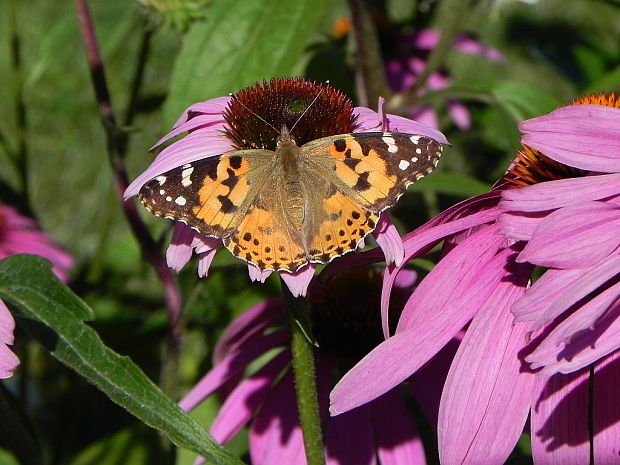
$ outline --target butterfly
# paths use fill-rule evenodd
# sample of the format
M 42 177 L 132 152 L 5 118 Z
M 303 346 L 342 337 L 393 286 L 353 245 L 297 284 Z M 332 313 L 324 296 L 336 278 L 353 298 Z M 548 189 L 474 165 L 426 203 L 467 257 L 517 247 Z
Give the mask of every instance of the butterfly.
M 263 270 L 297 271 L 309 263 L 327 263 L 336 257 L 356 249 L 367 234 L 374 230 L 382 212 L 395 204 L 409 185 L 428 174 L 436 167 L 443 147 L 433 139 L 421 135 L 392 132 L 370 132 L 342 134 L 321 138 L 299 146 L 284 126 L 278 137 L 275 151 L 256 149 L 230 151 L 217 156 L 201 159 L 170 170 L 147 182 L 139 191 L 139 198 L 151 213 L 187 224 L 203 236 L 220 238 L 233 254 Z

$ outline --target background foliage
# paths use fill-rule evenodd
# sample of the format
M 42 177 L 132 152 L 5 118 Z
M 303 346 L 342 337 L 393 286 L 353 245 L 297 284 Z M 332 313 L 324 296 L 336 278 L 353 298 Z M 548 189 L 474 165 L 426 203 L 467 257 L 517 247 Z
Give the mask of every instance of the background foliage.
M 130 358 L 157 384 L 167 328 L 163 290 L 152 268 L 141 259 L 140 250 L 122 214 L 107 157 L 105 137 L 98 114 L 72 2 L 8 0 L 0 4 L 0 21 L 9 23 L 9 8 L 15 7 L 22 60 L 19 77 L 10 61 L 10 27 L 0 26 L 0 83 L 22 82 L 26 119 L 30 206 L 42 227 L 77 258 L 70 287 L 94 313 L 89 324 L 107 346 Z M 176 7 L 162 13 L 137 1 L 90 1 L 113 101 L 128 136 L 127 165 L 132 179 L 151 161 L 148 148 L 165 132 L 189 103 L 231 93 L 255 81 L 274 76 L 299 75 L 332 82 L 356 101 L 353 65 L 355 48 L 350 30 L 345 35 L 334 32 L 337 21 L 348 16 L 348 2 L 320 0 L 227 0 L 168 2 Z M 488 188 L 504 171 L 518 146 L 516 122 L 548 111 L 579 96 L 592 92 L 620 90 L 620 5 L 614 0 L 469 1 L 466 14 L 459 19 L 457 28 L 505 55 L 502 64 L 451 49 L 442 57 L 440 69 L 452 77 L 451 86 L 421 98 L 440 112 L 440 127 L 452 144 L 437 173 L 415 185 L 395 210 L 394 217 L 402 232 L 410 230 L 444 207 Z M 29 463 L 86 465 L 170 463 L 166 444 L 156 432 L 115 404 L 86 380 L 50 356 L 46 349 L 31 339 L 19 325 L 16 350 L 23 362 L 15 377 L 0 386 L 13 405 L 3 410 L 12 412 L 23 426 L 26 444 L 18 445 L 0 436 L 0 464 Z M 195 266 L 188 266 L 179 276 L 184 301 L 183 318 L 184 335 L 176 385 L 169 393 L 175 401 L 209 368 L 210 352 L 219 333 L 233 317 L 253 303 L 279 292 L 275 276 L 264 285 L 249 284 L 246 268 L 226 253 L 218 253 L 208 279 L 197 281 Z M 393 38 L 429 27 L 441 30 L 451 22 L 451 1 L 388 0 L 373 3 L 373 16 L 385 57 L 398 51 Z M 0 85 L 0 194 L 2 202 L 11 204 L 12 192 L 20 190 L 19 176 L 11 157 L 18 145 L 14 85 Z M 472 129 L 459 131 L 445 113 L 445 102 L 452 99 L 464 102 L 472 113 Z M 122 116 L 130 101 L 141 50 L 145 55 L 143 80 L 136 94 L 134 118 Z M 217 410 L 218 399 L 212 399 L 191 415 L 205 428 Z M 170 226 L 140 211 L 155 237 L 167 243 Z M 229 449 L 242 457 L 246 451 L 243 438 L 237 439 Z M 190 464 L 194 454 L 181 450 L 175 463 Z M 16 452 L 20 447 L 40 450 L 28 459 Z M 528 464 L 526 450 L 514 459 Z

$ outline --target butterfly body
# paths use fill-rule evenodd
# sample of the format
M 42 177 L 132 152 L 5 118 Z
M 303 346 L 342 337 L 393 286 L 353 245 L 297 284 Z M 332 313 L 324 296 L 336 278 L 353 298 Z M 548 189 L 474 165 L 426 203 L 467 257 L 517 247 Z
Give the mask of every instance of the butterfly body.
M 379 132 L 346 134 L 321 138 L 299 146 L 284 127 L 274 151 L 256 149 L 233 151 L 199 160 L 167 172 L 146 183 L 140 191 L 140 199 L 153 214 L 183 222 L 205 236 L 218 237 L 233 254 L 253 264 L 262 270 L 281 270 L 293 272 L 310 263 L 325 263 L 356 248 L 366 235 L 375 228 L 381 212 L 395 204 L 409 185 L 434 170 L 441 154 L 441 145 L 428 137 L 412 134 Z

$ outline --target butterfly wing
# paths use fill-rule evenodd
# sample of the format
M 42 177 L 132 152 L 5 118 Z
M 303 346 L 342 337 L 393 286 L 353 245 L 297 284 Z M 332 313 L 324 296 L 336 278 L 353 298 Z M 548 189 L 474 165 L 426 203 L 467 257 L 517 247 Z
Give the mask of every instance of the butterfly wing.
M 233 233 L 267 180 L 274 163 L 274 152 L 263 150 L 245 150 L 230 152 L 214 157 L 205 158 L 173 169 L 147 182 L 139 191 L 139 198 L 149 211 L 156 215 L 185 223 L 205 236 L 224 238 Z
M 307 164 L 305 184 L 315 186 L 307 190 L 311 198 L 304 230 L 310 260 L 324 263 L 355 248 L 364 237 L 374 229 L 382 211 L 394 205 L 409 185 L 432 171 L 436 166 L 441 155 L 442 146 L 432 139 L 423 136 L 399 133 L 378 133 L 349 134 L 322 138 L 304 145 L 301 149 Z

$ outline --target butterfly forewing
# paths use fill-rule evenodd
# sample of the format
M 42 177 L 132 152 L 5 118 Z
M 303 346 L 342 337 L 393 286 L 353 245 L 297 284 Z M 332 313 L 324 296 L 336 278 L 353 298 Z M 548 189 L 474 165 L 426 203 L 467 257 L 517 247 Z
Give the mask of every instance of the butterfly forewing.
M 273 152 L 255 150 L 230 152 L 219 156 L 201 159 L 166 172 L 146 183 L 139 192 L 139 198 L 152 214 L 183 222 L 204 235 L 223 238 L 229 235 L 235 230 L 248 209 L 253 199 L 261 189 L 265 178 L 264 174 L 270 171 L 274 161 Z
M 378 213 L 395 204 L 409 185 L 428 174 L 436 167 L 443 149 L 439 143 L 425 136 L 401 133 L 371 132 L 348 134 L 319 139 L 304 145 L 301 150 L 311 165 L 344 193 L 359 202 L 361 206 Z

